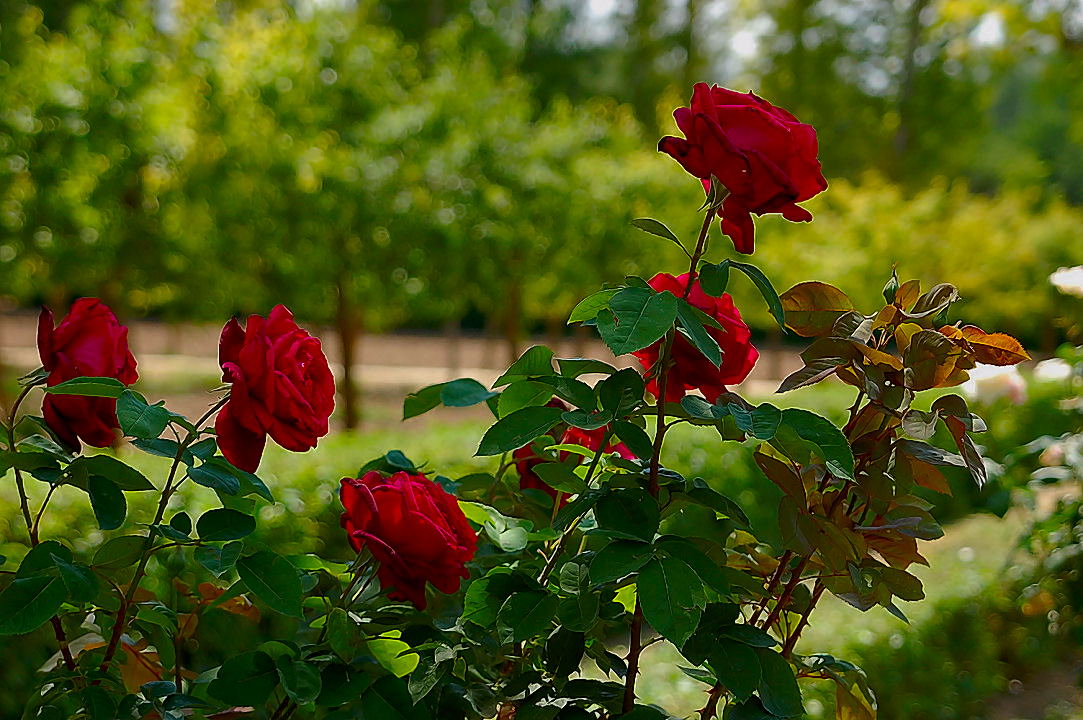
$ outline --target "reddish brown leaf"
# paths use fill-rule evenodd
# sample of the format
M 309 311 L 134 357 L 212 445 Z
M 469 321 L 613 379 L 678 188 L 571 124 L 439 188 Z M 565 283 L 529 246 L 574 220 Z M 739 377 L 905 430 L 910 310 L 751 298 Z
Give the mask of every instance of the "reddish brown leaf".
M 794 286 L 779 296 L 786 314 L 786 324 L 798 334 L 807 337 L 814 337 L 828 334 L 836 321 L 840 316 L 854 309 L 852 302 L 841 290 L 825 283 L 817 282 L 805 282 Z

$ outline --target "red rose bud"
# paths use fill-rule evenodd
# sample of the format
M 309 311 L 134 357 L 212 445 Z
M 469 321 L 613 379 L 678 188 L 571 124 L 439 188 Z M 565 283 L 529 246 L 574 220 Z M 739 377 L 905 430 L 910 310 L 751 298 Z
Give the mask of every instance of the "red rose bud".
M 258 467 L 268 434 L 279 445 L 291 451 L 302 452 L 315 447 L 318 439 L 328 433 L 328 419 L 334 408 L 335 383 L 319 340 L 297 326 L 289 310 L 278 304 L 266 319 L 258 315 L 250 316 L 245 329 L 233 318 L 224 327 L 220 342 L 220 360 L 224 382 L 232 384 L 229 400 L 217 416 L 215 426 L 221 451 L 234 466 L 253 473 Z
M 731 237 L 738 252 L 750 254 L 754 251 L 754 227 L 751 214 L 781 213 L 788 221 L 809 222 L 813 215 L 795 204 L 812 198 L 827 188 L 817 156 L 818 148 L 816 133 L 812 126 L 799 122 L 792 114 L 751 93 L 743 94 L 719 87 L 700 83 L 695 85 L 690 107 L 680 107 L 673 114 L 685 138 L 666 136 L 659 142 L 659 150 L 670 155 L 709 189 L 711 176 L 717 177 L 730 193 L 719 210 L 722 231 Z
M 538 465 L 550 461 L 539 457 L 530 446 L 525 446 L 513 452 L 513 457 L 516 461 L 516 468 L 520 478 L 520 490 L 535 489 L 542 490 L 556 500 L 557 491 L 542 480 L 533 469 Z M 577 444 L 593 451 L 598 450 L 608 429 L 608 426 L 591 430 L 586 430 L 574 427 L 568 427 L 560 439 L 560 444 Z M 635 459 L 635 455 L 622 442 L 610 440 L 605 452 L 615 452 L 625 459 Z M 572 454 L 561 450 L 559 458 L 562 463 Z M 568 497 L 565 493 L 561 498 L 561 506 L 568 502 Z
M 48 372 L 47 385 L 52 386 L 77 377 L 110 377 L 129 385 L 138 379 L 135 360 L 129 349 L 126 327 L 120 324 L 111 309 L 96 298 L 81 298 L 73 304 L 67 316 L 54 328 L 53 313 L 44 307 L 39 317 L 37 337 L 38 349 L 44 369 Z M 116 399 L 62 395 L 46 395 L 43 405 L 43 414 L 47 424 L 65 444 L 78 451 L 81 447 L 80 440 L 94 447 L 108 447 L 113 441 L 119 424 L 116 414 Z
M 477 537 L 454 497 L 424 476 L 398 472 L 388 477 L 375 470 L 358 479 L 346 478 L 342 480 L 340 495 L 345 510 L 340 519 L 353 548 L 358 551 L 367 548 L 378 563 L 377 576 L 391 599 L 407 599 L 420 609 L 426 608 L 425 585 L 428 581 L 442 593 L 458 592 L 461 580 L 470 577 L 465 565 L 474 557 L 477 547 Z
M 705 325 L 706 332 L 719 343 L 722 357 L 720 366 L 716 367 L 680 333 L 675 336 L 672 351 L 672 365 L 668 371 L 665 402 L 679 402 L 688 390 L 699 390 L 708 401 L 714 402 L 726 389 L 726 385 L 742 382 L 752 370 L 759 356 L 757 349 L 750 342 L 751 333 L 727 292 L 717 298 L 706 294 L 696 279 L 686 301 L 717 321 L 722 329 Z M 667 291 L 679 297 L 683 296 L 689 280 L 688 272 L 676 278 L 669 274 L 659 273 L 648 282 L 655 291 Z M 658 361 L 662 339 L 652 345 L 633 353 L 646 370 L 650 370 Z M 658 396 L 660 391 L 656 377 L 647 383 L 647 390 Z

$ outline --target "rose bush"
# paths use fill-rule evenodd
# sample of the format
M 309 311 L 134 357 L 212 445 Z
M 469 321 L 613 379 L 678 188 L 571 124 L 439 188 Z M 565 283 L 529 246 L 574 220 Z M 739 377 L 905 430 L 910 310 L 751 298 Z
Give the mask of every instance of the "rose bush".
M 649 281 L 650 287 L 658 292 L 666 292 L 685 299 L 690 305 L 706 314 L 714 323 L 704 325 L 704 330 L 717 344 L 721 353 L 721 362 L 716 365 L 699 351 L 683 334 L 674 336 L 670 350 L 672 366 L 669 370 L 665 394 L 666 401 L 679 403 L 688 391 L 699 390 L 708 401 L 713 402 L 725 391 L 727 385 L 737 384 L 746 379 L 759 357 L 758 351 L 751 342 L 751 333 L 727 292 L 713 298 L 707 294 L 698 280 L 690 281 L 687 273 L 678 277 L 660 272 Z M 632 353 L 646 370 L 651 371 L 656 368 L 663 342 L 659 340 L 646 348 Z M 661 395 L 657 373 L 653 373 L 646 388 L 655 395 Z
M 43 368 L 48 373 L 47 385 L 51 386 L 80 377 L 105 377 L 117 379 L 126 386 L 139 380 L 135 360 L 128 348 L 127 330 L 106 305 L 96 298 L 83 298 L 76 301 L 58 326 L 54 327 L 54 316 L 48 308 L 42 309 L 38 322 L 37 345 Z M 76 451 L 80 450 L 80 440 L 94 447 L 107 447 L 114 441 L 119 424 L 116 415 L 116 399 L 71 395 L 47 396 L 42 407 L 44 417 L 50 428 L 64 444 Z
M 709 186 L 699 236 L 685 243 L 658 220 L 638 219 L 635 226 L 683 246 L 690 263 L 684 274 L 628 278 L 581 301 L 568 321 L 593 326 L 614 355 L 638 359 L 641 370 L 587 358 L 558 358 L 546 346 L 531 347 L 490 386 L 465 377 L 422 389 L 404 399 L 404 419 L 437 408 L 483 406 L 493 417 L 474 454 L 494 461 L 462 477 L 448 478 L 395 450 L 367 462 L 339 484 L 342 533 L 319 554 L 284 554 L 273 538 L 255 534 L 262 508 L 275 494 L 256 474 L 267 437 L 292 451 L 310 450 L 328 430 L 335 385 L 319 343 L 281 306 L 223 329 L 220 356 L 227 391 L 193 422 L 134 391 L 135 366 L 115 318 L 95 300 L 81 301 L 56 330 L 42 314 L 42 368 L 21 379 L 22 391 L 3 419 L 0 469 L 14 477 L 26 538 L 21 556 L 0 576 L 0 637 L 50 631 L 58 653 L 44 662 L 40 687 L 27 691 L 26 719 L 357 718 L 400 720 L 664 720 L 671 714 L 643 701 L 637 683 L 644 648 L 667 641 L 703 692 L 698 720 L 795 718 L 804 715 L 799 679 L 834 682 L 838 719 L 871 720 L 877 711 L 873 683 L 852 663 L 806 649 L 798 642 L 825 592 L 863 611 L 877 607 L 904 619 L 898 600 L 920 601 L 925 590 L 908 568 L 924 561 L 918 543 L 944 534 L 915 489 L 947 490 L 941 467 L 965 468 L 980 487 L 987 470 L 972 435 L 986 429 L 961 396 L 944 390 L 964 384 L 980 362 L 1010 367 L 1030 357 L 1014 338 L 946 320 L 959 296 L 954 287 L 887 280 L 883 305 L 861 311 L 842 290 L 813 280 L 780 293 L 754 264 L 707 256 L 717 211 L 740 252 L 752 251 L 750 213 L 779 211 L 791 219 L 809 219 L 794 203 L 823 190 L 812 129 L 761 99 L 703 85 L 676 117 L 687 139 L 666 138 L 661 146 Z M 800 369 L 781 381 L 780 393 L 835 378 L 857 395 L 841 427 L 811 410 L 749 402 L 730 387 L 746 377 L 759 356 L 727 290 L 731 273 L 751 280 L 784 332 L 810 339 Z M 668 432 L 677 425 L 701 427 L 720 443 L 742 443 L 779 494 L 777 544 L 763 543 L 739 504 L 726 495 L 726 477 L 689 477 L 663 463 Z M 104 539 L 39 538 L 40 522 L 56 490 L 85 492 Z M 115 456 L 74 454 L 78 441 L 109 445 L 116 426 L 136 450 L 168 459 L 158 484 Z M 200 638 L 269 615 L 267 641 L 208 658 Z M 176 494 L 188 480 L 213 506 L 193 519 Z M 128 519 L 127 493 L 156 492 L 154 516 Z M 43 419 L 22 411 L 38 387 L 44 391 Z M 936 389 L 936 400 L 916 403 L 920 392 Z M 950 436 L 951 450 L 929 442 Z M 580 675 L 588 661 L 599 676 Z

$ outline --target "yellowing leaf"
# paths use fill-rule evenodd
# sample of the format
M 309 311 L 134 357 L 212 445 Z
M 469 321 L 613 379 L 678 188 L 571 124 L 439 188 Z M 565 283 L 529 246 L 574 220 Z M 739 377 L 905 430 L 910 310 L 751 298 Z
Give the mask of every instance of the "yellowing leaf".
M 781 295 L 780 299 L 785 312 L 787 326 L 800 335 L 807 337 L 815 337 L 829 333 L 835 321 L 842 315 L 854 309 L 852 302 L 841 290 L 825 283 L 817 282 L 805 282 L 794 286 Z
M 894 305 L 904 310 L 906 310 L 913 306 L 920 295 L 920 284 L 918 280 L 909 280 L 902 284 L 896 293 L 894 301 Z
M 987 333 L 975 326 L 968 325 L 961 328 L 961 335 L 973 350 L 975 360 L 981 363 L 1002 366 L 1014 365 L 1030 359 L 1030 356 L 1019 341 L 1012 336 L 1002 333 Z

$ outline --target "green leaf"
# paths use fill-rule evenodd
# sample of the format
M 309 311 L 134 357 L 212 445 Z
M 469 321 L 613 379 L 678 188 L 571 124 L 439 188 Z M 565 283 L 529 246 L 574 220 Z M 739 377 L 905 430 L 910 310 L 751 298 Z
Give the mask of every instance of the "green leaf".
M 701 265 L 699 278 L 701 287 L 706 294 L 716 297 L 721 297 L 725 292 L 728 285 L 730 263 L 729 259 L 724 261 L 716 265 L 715 264 L 705 263 Z
M 689 638 L 698 625 L 704 603 L 702 599 L 702 583 L 687 565 L 666 556 L 652 558 L 640 571 L 636 585 L 644 617 L 657 632 L 679 647 Z
M 677 304 L 677 316 L 680 328 L 684 330 L 684 334 L 698 351 L 716 367 L 720 366 L 722 358 L 721 351 L 718 343 L 706 330 L 702 322 L 696 314 L 694 309 L 687 301 L 680 299 Z
M 423 388 L 406 396 L 403 405 L 403 421 L 425 413 L 441 404 L 441 396 L 444 383 L 440 383 Z
M 782 420 L 782 411 L 770 404 L 764 403 L 750 410 L 736 403 L 732 403 L 726 406 L 739 429 L 761 440 L 769 440 L 774 437 Z
M 595 585 L 599 585 L 616 581 L 642 568 L 652 557 L 652 545 L 643 542 L 624 540 L 615 540 L 598 551 L 591 561 L 589 568 L 590 579 Z
M 100 686 L 91 685 L 84 688 L 80 693 L 88 720 L 114 720 L 117 716 L 117 709 L 116 702 L 106 689 Z
M 270 551 L 262 551 L 253 555 L 242 557 L 235 563 L 240 578 L 252 593 L 272 609 L 287 616 L 301 617 L 302 585 L 300 575 L 296 568 L 284 558 Z
M 97 577 L 89 567 L 81 564 L 68 562 L 63 559 L 54 556 L 53 560 L 59 572 L 60 577 L 64 584 L 71 602 L 78 604 L 91 602 L 97 596 L 99 585 Z
M 20 635 L 28 633 L 38 628 L 56 614 L 68 595 L 68 591 L 63 581 L 58 577 L 39 575 L 15 579 L 0 595 L 0 635 Z
M 125 436 L 143 439 L 154 439 L 159 437 L 171 420 L 171 413 L 161 405 L 149 405 L 142 395 L 131 390 L 125 390 L 117 400 L 117 416 Z
M 554 389 L 551 385 L 542 382 L 525 380 L 513 383 L 506 388 L 500 395 L 498 406 L 498 417 L 504 417 L 518 410 L 528 407 L 543 406 L 553 397 Z
M 188 475 L 196 484 L 230 495 L 237 495 L 240 488 L 240 480 L 228 469 L 217 464 L 205 463 L 203 465 L 189 469 Z
M 709 657 L 709 663 L 718 681 L 732 692 L 737 701 L 742 702 L 748 699 L 761 683 L 761 669 L 758 655 L 752 647 L 732 640 L 720 639 Z
M 321 678 L 318 670 L 315 666 L 299 660 L 294 660 L 286 655 L 281 655 L 276 660 L 277 673 L 283 688 L 290 699 L 301 705 L 313 702 L 319 695 L 322 688 Z
M 567 322 L 569 323 L 593 320 L 601 310 L 607 307 L 612 297 L 618 293 L 620 289 L 608 289 L 593 293 L 579 302 L 572 311 Z
M 564 358 L 556 360 L 562 376 L 573 379 L 585 374 L 611 374 L 617 371 L 613 366 L 600 360 L 579 358 Z M 615 294 L 615 291 L 606 291 Z
M 712 560 L 690 541 L 683 538 L 670 537 L 659 540 L 656 546 L 658 550 L 663 552 L 675 560 L 686 565 L 694 572 L 704 585 L 711 587 L 714 591 L 722 595 L 727 595 L 730 591 L 729 582 L 719 565 Z
M 126 389 L 124 384 L 115 378 L 103 377 L 79 377 L 62 382 L 50 387 L 45 388 L 45 392 L 51 394 L 114 398 L 119 398 Z
M 659 510 L 656 500 L 643 490 L 636 488 L 609 492 L 598 501 L 595 512 L 599 528 L 612 537 L 650 542 L 657 531 L 659 523 Z
M 615 436 L 626 445 L 631 452 L 638 458 L 649 458 L 653 453 L 653 442 L 649 435 L 640 427 L 628 421 L 618 421 L 612 424 L 611 428 Z
M 234 567 L 243 547 L 243 543 L 235 541 L 227 543 L 221 547 L 206 545 L 195 547 L 194 556 L 197 562 L 217 577 L 220 577 Z
M 578 494 L 584 491 L 587 487 L 583 479 L 573 471 L 577 463 L 554 462 L 535 465 L 532 470 L 548 485 L 554 489 L 567 494 Z
M 785 331 L 785 312 L 778 294 L 767 277 L 757 268 L 751 264 L 735 261 L 730 261 L 730 266 L 736 268 L 745 274 L 755 285 L 767 303 L 770 313 L 780 327 Z
M 357 624 L 346 611 L 339 607 L 335 607 L 327 616 L 326 623 L 328 641 L 333 651 L 349 664 L 356 657 L 364 643 L 364 636 Z
M 369 639 L 366 644 L 369 651 L 383 667 L 397 677 L 404 677 L 414 671 L 419 663 L 419 654 L 410 652 L 410 645 L 399 639 L 401 635 L 401 630 L 392 630 L 383 632 L 383 637 Z
M 448 407 L 467 407 L 483 402 L 498 395 L 476 380 L 468 378 L 462 378 L 446 382 L 441 389 L 440 394 L 441 402 Z
M 204 541 L 222 541 L 237 540 L 250 534 L 255 530 L 256 522 L 254 517 L 238 511 L 226 508 L 216 508 L 206 512 L 196 521 L 196 529 L 200 539 Z
M 102 570 L 116 570 L 131 566 L 137 562 L 141 556 L 147 541 L 146 536 L 138 535 L 131 535 L 112 538 L 99 548 L 94 555 L 92 566 Z
M 631 221 L 633 226 L 647 233 L 670 241 L 680 247 L 685 254 L 688 255 L 688 251 L 673 232 L 665 225 L 659 221 L 649 218 L 638 218 Z
M 800 441 L 810 444 L 818 456 L 823 459 L 829 471 L 838 478 L 854 480 L 854 456 L 845 436 L 835 425 L 825 418 L 806 410 L 790 408 L 782 411 L 782 418 L 779 432 L 771 443 L 787 455 L 798 454 L 793 459 L 803 461 Z M 793 438 L 782 434 L 783 427 L 791 432 L 800 440 L 795 443 Z
M 364 694 L 361 698 L 362 717 L 383 720 L 429 720 L 429 714 L 414 706 L 413 700 L 410 695 L 407 684 L 402 679 L 391 676 L 385 676 L 376 681 Z
M 621 289 L 610 301 L 608 310 L 598 315 L 598 328 L 604 342 L 618 356 L 644 348 L 659 340 L 673 325 L 677 315 L 677 297 L 667 292 L 658 293 L 644 288 L 633 287 Z
M 559 421 L 563 412 L 560 408 L 548 407 L 529 407 L 514 412 L 499 420 L 484 434 L 476 454 L 480 456 L 497 455 L 517 449 L 526 445 L 547 432 L 555 424 Z
M 759 686 L 759 695 L 765 710 L 778 717 L 795 717 L 803 715 L 804 711 L 799 688 L 793 671 L 788 662 L 777 652 L 773 650 L 758 648 L 756 652 L 759 658 L 761 670 L 761 680 Z
M 112 480 L 100 475 L 93 475 L 88 478 L 87 489 L 93 510 L 100 529 L 105 530 L 113 530 L 119 528 L 125 520 L 127 508 L 126 502 L 122 491 Z
M 548 376 L 554 374 L 552 361 L 554 354 L 552 350 L 544 346 L 533 346 L 524 352 L 492 386 L 499 387 L 520 380 L 529 379 L 540 376 Z
M 556 611 L 558 600 L 556 596 L 543 591 L 529 591 L 515 593 L 505 601 L 498 612 L 496 621 L 498 630 L 506 642 L 520 642 L 547 631 Z
M 73 472 L 77 467 L 84 467 L 89 477 L 95 475 L 107 478 L 123 491 L 139 491 L 154 490 L 155 488 L 148 478 L 136 469 L 109 455 L 98 454 L 90 456 L 81 456 L 68 466 L 69 472 Z
M 278 673 L 274 660 L 263 651 L 254 651 L 235 656 L 224 663 L 219 670 L 216 678 L 207 686 L 209 695 L 223 702 L 235 705 L 259 706 L 265 704 L 278 683 Z

